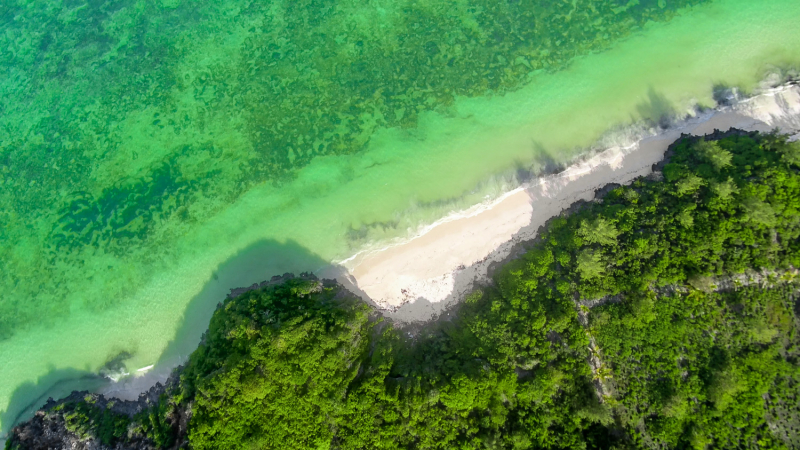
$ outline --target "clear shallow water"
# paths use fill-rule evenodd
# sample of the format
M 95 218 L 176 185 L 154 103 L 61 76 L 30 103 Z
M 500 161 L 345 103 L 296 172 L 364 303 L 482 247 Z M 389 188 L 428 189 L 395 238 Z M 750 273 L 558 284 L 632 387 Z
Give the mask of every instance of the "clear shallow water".
M 567 17 L 571 8 L 536 26 L 550 32 L 526 37 L 552 43 L 548 45 L 503 44 L 511 38 L 492 34 L 497 27 L 523 33 L 503 19 L 493 22 L 473 11 L 434 2 L 414 10 L 414 21 L 393 2 L 340 6 L 319 17 L 304 15 L 276 2 L 268 12 L 232 2 L 187 16 L 182 2 L 162 2 L 155 31 L 136 26 L 150 12 L 135 5 L 103 11 L 110 39 L 68 35 L 34 39 L 7 31 L 15 45 L 3 91 L 12 93 L 3 104 L 3 260 L 4 266 L 0 355 L 0 427 L 6 429 L 21 410 L 59 381 L 95 372 L 121 352 L 131 353 L 127 370 L 176 360 L 193 349 L 213 307 L 230 289 L 288 271 L 315 270 L 370 243 L 396 236 L 504 188 L 500 175 L 517 167 L 534 168 L 570 160 L 611 128 L 682 112 L 696 103 L 712 106 L 712 86 L 722 84 L 752 88 L 770 69 L 796 67 L 800 59 L 800 6 L 794 1 L 715 0 L 639 30 L 624 27 L 647 17 L 620 10 L 597 25 L 595 40 L 579 34 L 596 17 Z M 385 75 L 390 95 L 379 94 L 371 78 L 358 76 L 367 66 L 341 76 L 336 63 L 360 64 L 367 53 L 413 45 L 426 57 L 398 56 Z M 418 18 L 425 27 L 456 29 L 433 47 L 396 31 L 412 29 Z M 289 30 L 298 16 L 330 45 L 290 39 L 291 31 L 269 35 L 270 27 Z M 81 10 L 64 5 L 40 13 L 68 25 Z M 458 8 L 458 22 L 441 24 L 431 18 L 447 16 L 441 8 Z M 530 71 L 558 67 L 572 54 L 605 50 L 578 58 L 561 71 Z M 73 49 L 68 59 L 51 48 L 60 45 Z M 469 69 L 480 62 L 484 72 Z

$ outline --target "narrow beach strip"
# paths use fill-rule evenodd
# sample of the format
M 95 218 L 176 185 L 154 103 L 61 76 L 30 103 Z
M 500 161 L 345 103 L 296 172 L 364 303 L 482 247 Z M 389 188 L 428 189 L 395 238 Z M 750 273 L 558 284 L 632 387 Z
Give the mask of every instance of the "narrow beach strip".
M 577 201 L 592 201 L 597 190 L 609 184 L 626 184 L 638 177 L 651 174 L 653 165 L 661 161 L 668 146 L 683 134 L 703 135 L 731 128 L 767 132 L 777 127 L 786 132 L 797 132 L 800 127 L 800 86 L 788 84 L 736 102 L 732 105 L 689 118 L 657 135 L 647 136 L 629 145 L 609 148 L 556 174 L 537 179 L 509 191 L 495 199 L 452 214 L 422 229 L 408 240 L 395 242 L 383 248 L 360 253 L 342 262 L 352 279 L 340 279 L 384 310 L 388 316 L 403 322 L 425 321 L 437 316 L 471 290 L 475 282 L 486 282 L 491 265 L 506 259 L 518 243 L 533 239 L 542 225 Z

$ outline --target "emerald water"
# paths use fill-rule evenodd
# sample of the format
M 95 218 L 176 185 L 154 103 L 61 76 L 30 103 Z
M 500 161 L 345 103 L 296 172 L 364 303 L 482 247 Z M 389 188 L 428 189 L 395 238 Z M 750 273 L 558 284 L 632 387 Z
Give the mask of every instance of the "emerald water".
M 102 381 L 87 376 L 100 372 L 109 361 L 123 361 L 128 373 L 153 364 L 173 365 L 194 348 L 213 308 L 230 289 L 286 272 L 314 271 L 383 240 L 404 236 L 417 227 L 506 189 L 516 168 L 535 171 L 571 160 L 610 130 L 685 112 L 695 105 L 713 106 L 712 88 L 723 85 L 751 89 L 767 74 L 800 66 L 800 4 L 796 0 L 618 1 L 346 1 L 201 2 L 186 0 L 101 2 L 20 0 L 0 7 L 0 63 L 5 71 L 0 81 L 0 253 L 3 265 L 0 293 L 0 426 L 5 431 L 30 404 L 75 388 L 94 388 Z

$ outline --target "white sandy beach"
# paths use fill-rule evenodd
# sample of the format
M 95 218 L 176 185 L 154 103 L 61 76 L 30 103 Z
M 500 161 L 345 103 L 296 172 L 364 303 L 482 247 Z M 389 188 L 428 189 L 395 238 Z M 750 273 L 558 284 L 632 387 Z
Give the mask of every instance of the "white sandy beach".
M 486 282 L 490 265 L 507 258 L 515 245 L 534 238 L 540 226 L 578 200 L 593 200 L 596 190 L 610 183 L 624 184 L 652 172 L 652 166 L 661 160 L 668 146 L 683 134 L 703 135 L 733 127 L 751 131 L 768 131 L 778 127 L 785 132 L 796 133 L 800 128 L 800 86 L 786 85 L 743 100 L 735 101 L 732 105 L 696 115 L 659 134 L 645 137 L 627 146 L 610 148 L 557 174 L 534 180 L 484 204 L 456 212 L 424 229 L 408 240 L 390 245 L 382 249 L 360 253 L 342 263 L 350 275 L 336 277 L 381 308 L 387 316 L 402 322 L 424 321 L 436 316 L 471 290 L 475 282 Z

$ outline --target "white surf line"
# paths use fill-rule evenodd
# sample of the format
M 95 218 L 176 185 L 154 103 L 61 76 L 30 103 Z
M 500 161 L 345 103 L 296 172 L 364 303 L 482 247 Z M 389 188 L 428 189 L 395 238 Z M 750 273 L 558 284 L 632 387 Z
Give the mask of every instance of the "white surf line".
M 471 206 L 466 209 L 449 213 L 442 218 L 420 228 L 419 231 L 410 237 L 396 238 L 390 240 L 391 244 L 378 248 L 362 249 L 347 259 L 334 261 L 333 263 L 343 265 L 354 260 L 360 256 L 367 256 L 406 244 L 427 234 L 439 226 L 457 220 L 473 217 L 495 206 L 507 198 L 525 189 L 526 185 L 521 185 L 511 190 L 506 192 L 499 196 Z M 357 264 L 354 268 L 359 266 Z
M 344 265 L 361 256 L 369 256 L 389 249 L 407 244 L 429 233 L 438 227 L 451 222 L 476 216 L 496 206 L 517 193 L 562 178 L 573 176 L 581 176 L 604 164 L 612 163 L 623 158 L 637 148 L 643 139 L 659 135 L 657 133 L 648 133 L 647 135 L 633 143 L 625 146 L 616 146 L 607 148 L 586 159 L 581 159 L 587 155 L 578 156 L 570 162 L 567 168 L 560 172 L 536 178 L 536 182 L 526 182 L 498 196 L 471 206 L 463 210 L 451 212 L 440 219 L 422 227 L 412 236 L 392 239 L 390 244 L 377 248 L 362 249 L 349 258 L 333 261 L 334 264 Z M 611 152 L 620 152 L 611 158 L 595 161 L 598 157 Z M 357 265 L 349 270 L 356 269 Z M 575 170 L 580 170 L 576 174 Z
M 463 210 L 451 212 L 440 219 L 422 227 L 413 236 L 392 239 L 389 244 L 381 247 L 362 249 L 349 258 L 333 261 L 333 264 L 345 265 L 360 257 L 365 257 L 407 244 L 424 236 L 440 226 L 455 221 L 473 217 L 492 209 L 508 198 L 520 192 L 563 178 L 581 176 L 589 173 L 603 164 L 611 164 L 623 158 L 637 148 L 644 139 L 660 135 L 656 133 L 647 133 L 634 143 L 624 146 L 616 146 L 607 148 L 585 159 L 586 154 L 578 156 L 570 162 L 567 168 L 560 172 L 536 178 L 536 182 L 526 182 L 498 196 L 472 206 Z M 603 154 L 619 152 L 610 158 L 602 158 Z M 359 264 L 347 269 L 351 272 L 361 265 Z
M 632 143 L 625 145 L 615 145 L 603 148 L 589 148 L 586 153 L 580 154 L 567 163 L 567 168 L 560 172 L 539 177 L 533 182 L 522 183 L 515 188 L 505 192 L 497 197 L 491 198 L 462 210 L 453 211 L 436 221 L 418 228 L 417 232 L 409 236 L 390 239 L 388 244 L 380 247 L 372 247 L 368 246 L 358 251 L 346 259 L 332 261 L 332 264 L 345 266 L 359 257 L 365 257 L 400 246 L 405 245 L 424 236 L 440 226 L 455 221 L 476 216 L 496 206 L 509 197 L 519 192 L 548 183 L 561 178 L 584 175 L 604 164 L 612 165 L 635 151 L 641 144 L 649 139 L 656 138 L 667 132 L 683 131 L 695 125 L 706 122 L 718 113 L 727 112 L 725 107 L 707 111 L 680 121 L 675 127 L 664 130 L 649 128 L 644 128 L 638 133 L 634 133 L 628 138 Z M 347 269 L 351 272 L 359 267 L 360 263 Z M 610 158 L 601 158 L 615 152 L 620 152 Z M 628 129 L 636 129 L 637 124 L 630 124 Z

